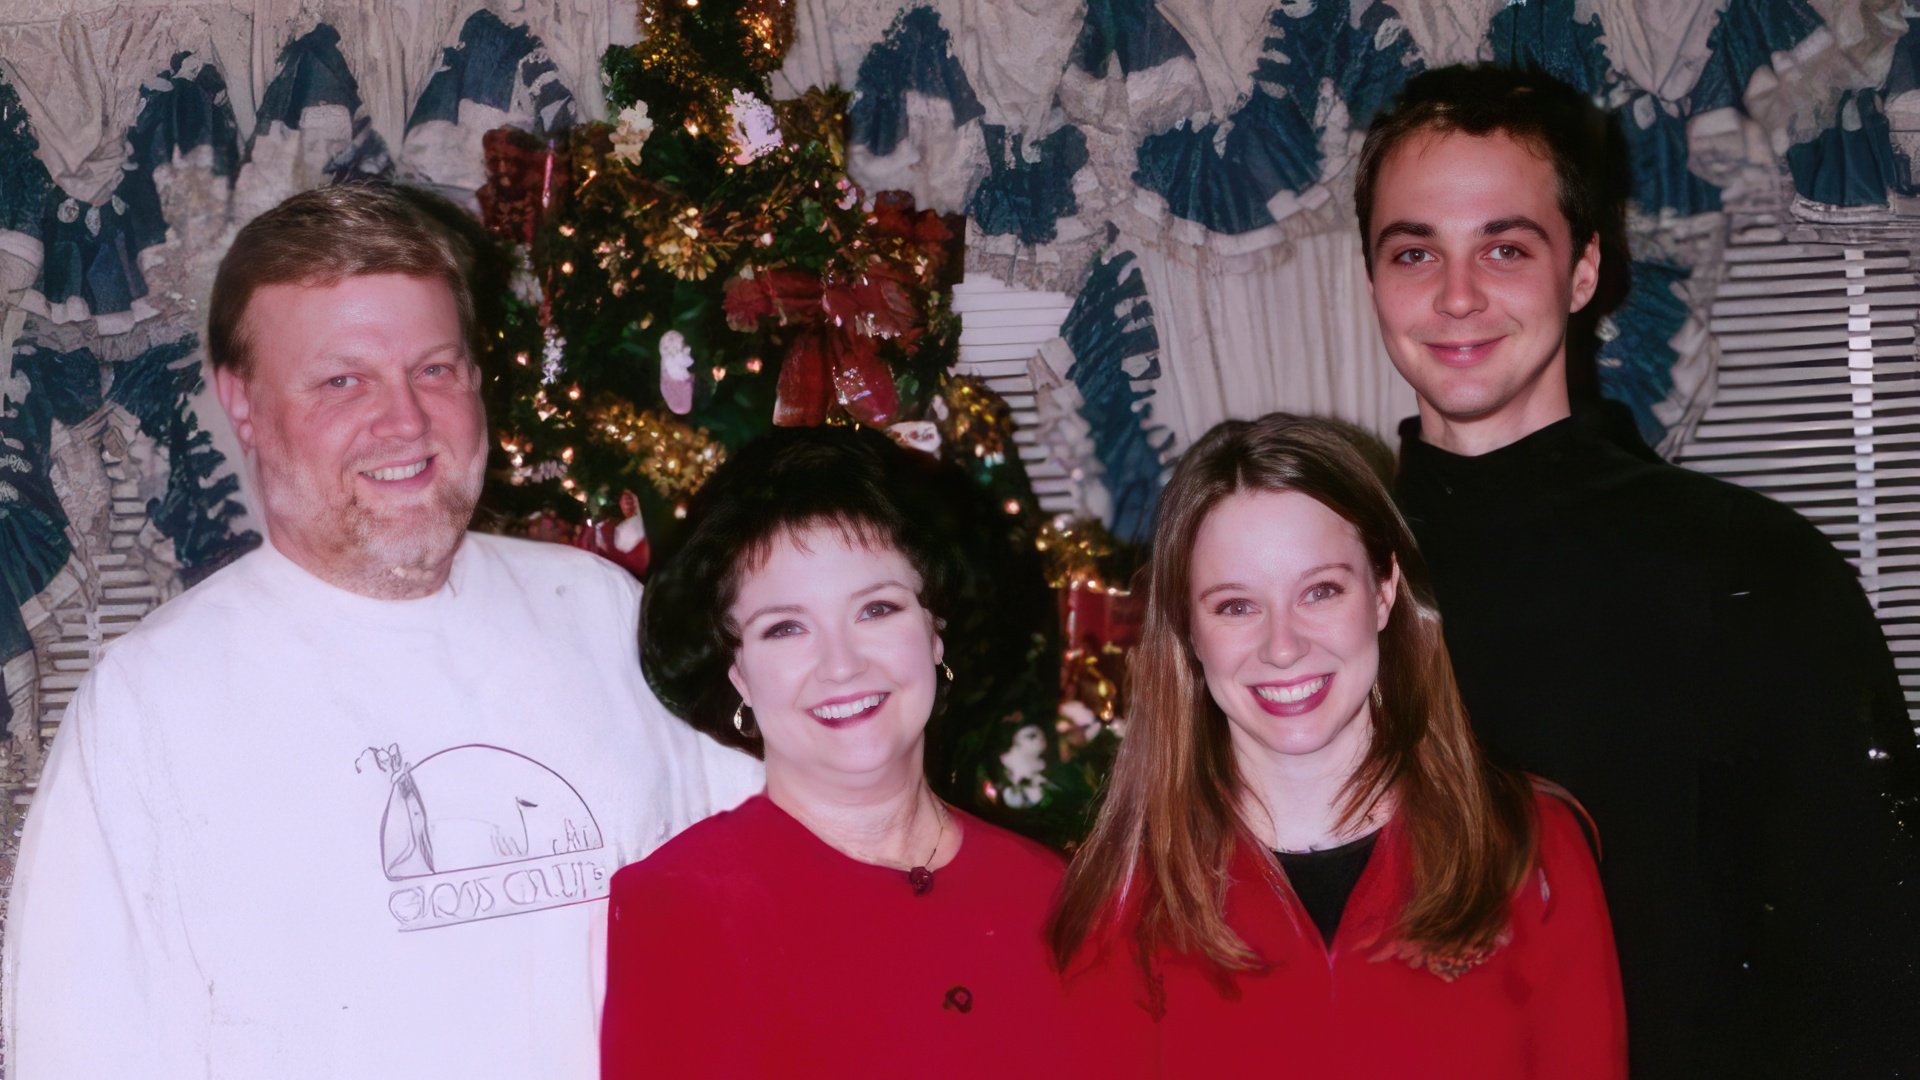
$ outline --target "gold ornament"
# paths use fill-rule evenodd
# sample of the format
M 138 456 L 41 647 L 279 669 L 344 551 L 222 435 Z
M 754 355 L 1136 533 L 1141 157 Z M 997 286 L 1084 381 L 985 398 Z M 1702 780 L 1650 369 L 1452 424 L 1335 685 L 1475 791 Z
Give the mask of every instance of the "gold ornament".
M 1093 518 L 1071 519 L 1061 514 L 1043 525 L 1035 539 L 1035 547 L 1043 554 L 1049 586 L 1057 589 L 1074 586 L 1104 589 L 1109 589 L 1099 565 L 1115 552 L 1115 540 L 1100 520 Z
M 753 69 L 762 74 L 770 73 L 780 67 L 792 42 L 794 31 L 794 5 L 798 0 L 748 0 L 739 7 L 737 17 L 746 34 L 743 44 Z
M 679 501 L 693 494 L 725 459 L 725 449 L 702 428 L 695 428 L 660 410 L 637 410 L 625 402 L 615 402 L 596 411 L 591 418 L 591 429 L 599 441 L 619 447 L 633 455 L 633 469 L 665 496 Z
M 982 380 L 969 376 L 951 376 L 946 379 L 941 394 L 947 404 L 948 416 L 940 423 L 942 438 L 950 445 L 969 447 L 974 455 L 993 465 L 1001 464 L 1013 439 L 1014 423 L 1010 406 Z

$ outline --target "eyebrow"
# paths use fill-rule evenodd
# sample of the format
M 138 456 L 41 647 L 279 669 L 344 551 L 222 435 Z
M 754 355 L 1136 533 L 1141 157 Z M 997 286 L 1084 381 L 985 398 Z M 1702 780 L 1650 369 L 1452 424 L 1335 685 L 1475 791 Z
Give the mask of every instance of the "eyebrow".
M 1544 227 L 1532 218 L 1521 215 L 1492 220 L 1483 225 L 1481 231 L 1483 236 L 1491 236 L 1513 231 L 1531 232 L 1543 242 L 1549 241 L 1550 237 Z
M 409 358 L 405 364 L 409 367 L 422 363 L 450 352 L 463 357 L 471 358 L 464 342 L 457 340 L 451 340 L 426 347 Z M 314 358 L 316 366 L 329 368 L 356 365 L 366 354 L 349 349 L 320 354 Z
M 1376 238 L 1374 245 L 1376 251 L 1389 240 L 1398 237 L 1409 237 L 1419 239 L 1431 239 L 1436 233 L 1431 225 L 1409 221 L 1401 220 L 1392 222 L 1382 228 Z
M 805 614 L 804 605 L 790 604 L 764 606 L 756 610 L 740 623 L 742 627 L 749 625 L 766 615 L 779 614 Z M 887 588 L 892 587 L 910 591 L 914 591 L 905 584 L 892 578 L 869 585 L 852 594 L 852 599 L 858 599 Z
M 1550 238 L 1544 227 L 1534 219 L 1523 215 L 1517 215 L 1488 221 L 1481 226 L 1480 233 L 1484 238 L 1514 231 L 1533 233 L 1543 242 L 1549 242 Z M 1407 237 L 1424 240 L 1431 239 L 1437 234 L 1432 225 L 1412 221 L 1400 220 L 1389 223 L 1381 229 L 1374 243 L 1374 248 L 1377 252 L 1388 240 L 1398 237 Z
M 1352 565 L 1342 562 L 1335 562 L 1320 565 L 1310 568 L 1299 575 L 1299 579 L 1305 579 L 1328 571 L 1339 570 L 1352 574 L 1356 573 Z M 1246 585 L 1236 582 L 1227 582 L 1214 585 L 1201 592 L 1196 599 L 1203 600 L 1217 593 L 1229 591 L 1249 591 Z

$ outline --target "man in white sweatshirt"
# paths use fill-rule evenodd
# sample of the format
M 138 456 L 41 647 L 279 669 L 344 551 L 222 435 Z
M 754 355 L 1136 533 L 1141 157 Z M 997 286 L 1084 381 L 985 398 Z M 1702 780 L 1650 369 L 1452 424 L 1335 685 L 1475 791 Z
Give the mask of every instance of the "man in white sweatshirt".
M 105 652 L 66 713 L 26 826 L 6 942 L 6 1032 L 13 1079 L 595 1076 L 606 893 L 613 871 L 758 786 L 756 763 L 699 737 L 659 707 L 637 667 L 638 588 L 625 572 L 577 550 L 466 532 L 481 487 L 487 446 L 465 249 L 401 188 L 345 185 L 300 193 L 243 228 L 223 262 L 211 298 L 207 348 L 216 389 L 255 471 L 270 542 L 163 607 Z

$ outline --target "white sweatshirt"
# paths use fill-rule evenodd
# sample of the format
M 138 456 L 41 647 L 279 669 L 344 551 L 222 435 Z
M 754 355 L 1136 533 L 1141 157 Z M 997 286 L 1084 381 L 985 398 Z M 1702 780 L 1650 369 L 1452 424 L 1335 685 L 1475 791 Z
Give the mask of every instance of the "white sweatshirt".
M 370 600 L 324 584 L 266 545 L 165 606 L 106 651 L 67 711 L 26 825 L 6 941 L 4 1001 L 12 1080 L 595 1077 L 607 890 L 612 874 L 706 814 L 732 806 L 761 785 L 757 762 L 719 747 L 664 712 L 637 668 L 638 587 L 619 568 L 571 548 L 469 534 L 441 591 L 411 602 Z

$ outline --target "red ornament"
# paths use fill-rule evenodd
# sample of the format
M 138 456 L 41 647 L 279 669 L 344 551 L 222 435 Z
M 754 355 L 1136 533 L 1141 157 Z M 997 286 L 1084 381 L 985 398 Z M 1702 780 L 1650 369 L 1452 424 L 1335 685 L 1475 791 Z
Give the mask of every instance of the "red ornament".
M 567 154 L 519 129 L 501 126 L 483 134 L 483 151 L 488 180 L 477 193 L 483 225 L 491 232 L 518 243 L 531 244 L 537 235 L 542 221 L 564 201 L 570 185 L 570 160 Z
M 809 426 L 823 423 L 835 401 L 861 423 L 882 426 L 898 418 L 899 400 L 892 378 L 878 352 L 878 338 L 906 334 L 914 329 L 911 296 L 898 280 L 884 276 L 853 285 L 828 285 L 811 275 L 789 270 L 771 270 L 734 278 L 727 286 L 723 302 L 730 326 L 746 332 L 770 315 L 783 324 L 797 323 L 803 326 L 790 343 L 780 373 L 773 421 L 779 426 Z

